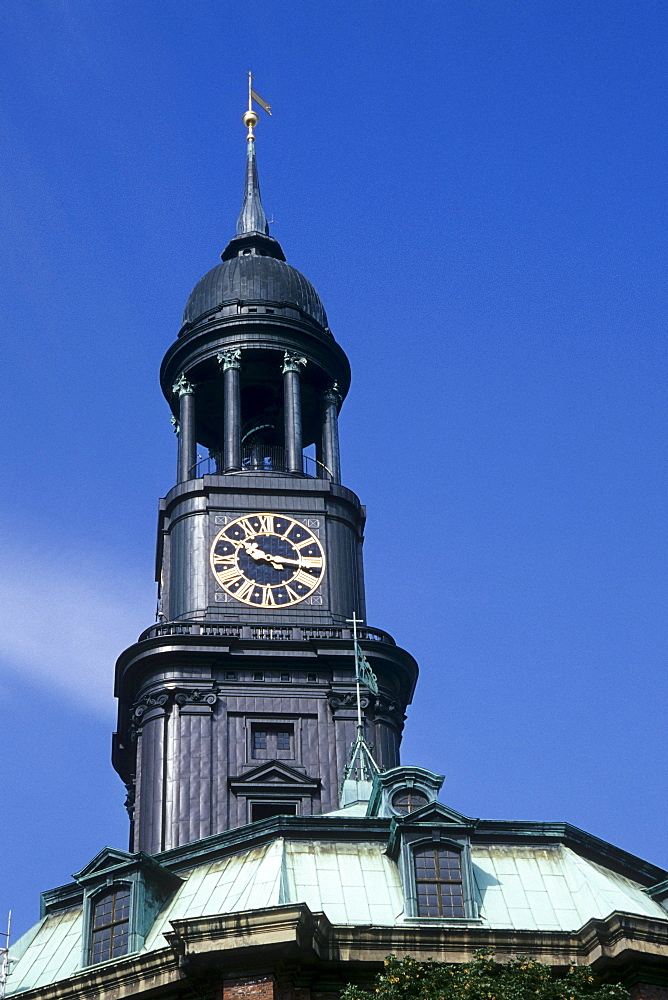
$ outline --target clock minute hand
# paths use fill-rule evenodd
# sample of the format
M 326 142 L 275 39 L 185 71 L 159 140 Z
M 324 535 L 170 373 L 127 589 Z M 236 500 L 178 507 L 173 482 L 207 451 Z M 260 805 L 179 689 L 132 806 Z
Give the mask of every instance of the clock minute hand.
M 284 565 L 292 565 L 301 566 L 303 562 L 299 559 L 294 559 L 287 557 L 277 556 L 273 556 L 269 558 L 271 559 L 272 563 L 275 567 L 280 569 L 284 568 Z
M 270 563 L 274 569 L 279 570 L 284 569 L 284 562 L 300 565 L 300 561 L 275 556 L 261 550 L 256 542 L 251 542 L 244 540 L 241 544 L 245 551 L 256 561 L 266 561 Z

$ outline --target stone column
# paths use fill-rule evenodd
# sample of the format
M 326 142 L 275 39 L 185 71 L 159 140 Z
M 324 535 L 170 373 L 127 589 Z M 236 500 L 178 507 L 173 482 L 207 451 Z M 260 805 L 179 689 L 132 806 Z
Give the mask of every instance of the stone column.
M 195 386 L 186 377 L 185 373 L 182 373 L 172 387 L 174 393 L 179 395 L 179 421 L 176 429 L 178 437 L 177 483 L 184 482 L 193 476 L 196 459 L 195 412 Z
M 322 461 L 333 483 L 340 483 L 340 455 L 338 429 L 338 414 L 341 403 L 341 399 L 336 381 L 323 395 L 322 456 Z
M 223 455 L 223 472 L 239 471 L 241 467 L 241 410 L 240 389 L 241 349 L 230 349 L 217 354 L 217 359 L 223 371 L 224 385 L 224 432 Z
M 303 473 L 301 409 L 300 374 L 300 367 L 307 365 L 307 359 L 294 352 L 285 351 L 282 370 L 284 382 L 284 408 L 286 465 L 288 472 Z

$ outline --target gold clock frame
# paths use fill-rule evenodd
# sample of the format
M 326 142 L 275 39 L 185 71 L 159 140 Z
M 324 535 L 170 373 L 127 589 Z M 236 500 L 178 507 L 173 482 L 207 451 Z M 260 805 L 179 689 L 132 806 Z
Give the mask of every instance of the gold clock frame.
M 287 514 L 264 511 L 244 514 L 232 519 L 217 532 L 210 547 L 209 561 L 214 578 L 223 591 L 233 599 L 256 609 L 288 608 L 304 602 L 314 594 L 321 584 L 326 568 L 325 550 L 318 536 L 301 521 Z M 259 583 L 239 567 L 238 557 L 241 552 L 248 554 L 253 560 L 284 569 L 291 564 L 296 565 L 292 577 L 276 583 Z M 284 540 L 292 547 L 297 558 L 266 552 L 258 542 L 259 537 L 275 536 Z M 216 550 L 221 541 L 235 548 L 233 553 L 218 554 Z M 288 523 L 284 531 L 275 530 L 278 523 Z M 302 554 L 302 550 L 311 551 L 309 555 Z M 288 599 L 278 600 L 284 593 Z M 312 553 L 314 547 L 318 555 Z

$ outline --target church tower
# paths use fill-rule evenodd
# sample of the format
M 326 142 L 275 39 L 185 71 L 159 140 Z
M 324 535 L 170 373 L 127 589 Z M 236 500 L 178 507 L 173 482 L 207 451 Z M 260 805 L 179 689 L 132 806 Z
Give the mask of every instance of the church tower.
M 155 853 L 275 815 L 316 815 L 339 808 L 341 780 L 356 736 L 357 712 L 351 618 L 365 618 L 362 549 L 365 511 L 357 496 L 341 482 L 337 420 L 350 384 L 349 361 L 329 329 L 323 304 L 310 282 L 286 261 L 281 245 L 271 236 L 261 201 L 255 150 L 256 113 L 247 111 L 245 194 L 235 234 L 221 255 L 222 260 L 197 283 L 186 304 L 181 329 L 162 362 L 160 380 L 178 437 L 177 482 L 160 503 L 156 565 L 161 610 L 158 619 L 118 660 L 116 677 L 119 717 L 113 747 L 113 764 L 128 788 L 132 850 Z M 364 734 L 381 769 L 397 767 L 404 715 L 417 679 L 417 664 L 386 632 L 364 625 L 358 628 L 360 645 L 378 679 L 378 695 L 367 692 L 362 701 Z M 198 445 L 208 449 L 209 457 L 198 461 Z

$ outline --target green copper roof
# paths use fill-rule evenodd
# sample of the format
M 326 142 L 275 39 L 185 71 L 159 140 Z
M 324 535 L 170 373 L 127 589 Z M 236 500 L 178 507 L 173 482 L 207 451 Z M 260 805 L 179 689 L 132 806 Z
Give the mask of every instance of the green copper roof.
M 303 902 L 314 912 L 322 911 L 333 924 L 394 926 L 404 923 L 404 897 L 398 866 L 386 855 L 384 842 L 361 839 L 309 841 L 279 837 L 262 844 L 194 865 L 190 871 L 179 871 L 183 881 L 158 916 L 148 934 L 143 952 L 167 947 L 164 935 L 174 921 Z M 567 846 L 557 843 L 548 846 L 526 845 L 472 845 L 475 890 L 482 926 L 522 930 L 575 931 L 593 918 L 603 919 L 616 910 L 666 920 L 668 914 L 639 884 L 581 856 Z M 11 949 L 16 960 L 8 984 L 8 996 L 69 976 L 81 969 L 81 905 L 48 915 Z

